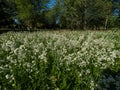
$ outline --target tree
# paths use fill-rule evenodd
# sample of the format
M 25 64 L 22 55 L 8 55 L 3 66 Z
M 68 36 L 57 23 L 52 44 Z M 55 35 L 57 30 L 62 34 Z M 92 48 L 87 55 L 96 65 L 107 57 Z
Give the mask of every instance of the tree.
M 86 18 L 86 23 L 88 27 L 88 28 L 93 29 L 98 29 L 102 26 L 104 26 L 104 22 L 106 17 L 106 1 L 104 0 L 88 0 L 86 4 L 86 14 L 85 12 L 86 16 L 85 14 Z
M 48 27 L 49 28 L 55 28 L 53 29 L 60 27 L 59 24 L 59 20 L 61 19 L 59 19 L 62 13 L 63 7 L 62 9 L 63 3 L 63 1 L 61 0 L 56 0 L 55 3 L 54 7 L 47 10 L 45 17 L 46 19 L 46 24 Z
M 113 4 L 114 0 L 105 0 L 106 2 L 106 11 L 105 9 L 106 14 L 105 25 L 104 24 L 106 31 L 108 29 L 110 21 L 111 15 L 112 17 L 113 8 Z
M 13 20 L 14 10 L 11 3 L 6 0 L 1 0 L 0 3 L 0 29 L 2 27 L 11 28 L 14 22 Z
M 63 12 L 60 18 L 60 21 L 61 25 L 66 26 L 66 28 L 75 29 L 79 28 L 84 29 L 84 22 L 83 24 L 84 20 L 84 15 L 85 17 L 84 12 L 85 14 L 84 10 L 85 6 L 84 5 L 84 1 L 82 0 L 65 0 L 63 1 L 63 5 L 64 9 L 63 7 Z
M 83 29 L 89 28 L 94 29 L 98 29 L 102 26 L 103 28 L 105 25 L 106 29 L 108 27 L 109 19 L 112 14 L 112 10 L 113 12 L 112 8 L 113 4 L 112 1 L 108 0 L 64 0 L 64 8 L 63 12 L 64 11 L 62 16 L 61 16 L 60 20 L 63 24 L 63 26 L 65 22 L 67 24 L 66 26 L 67 28 L 76 29 L 78 28 Z
M 40 26 L 42 22 L 41 21 L 43 17 L 44 19 L 43 13 L 44 15 L 44 12 L 47 8 L 46 3 L 49 1 L 47 0 L 15 0 L 15 3 L 17 7 L 17 12 L 18 10 L 17 14 L 19 19 L 23 21 L 26 25 L 26 26 L 30 28 L 34 28 L 34 29 Z
M 0 5 L 0 25 L 3 26 L 8 26 L 14 22 L 12 21 L 18 19 L 20 23 L 21 21 L 20 25 L 26 25 L 24 26 L 32 29 L 45 28 L 55 28 L 53 29 L 60 27 L 58 28 L 77 29 L 100 29 L 98 28 L 103 27 L 106 29 L 111 26 L 119 25 L 119 17 L 112 17 L 114 8 L 118 8 L 119 6 L 119 4 L 115 4 L 115 6 L 113 0 L 56 0 L 55 4 L 51 9 L 48 5 L 48 2 L 51 0 L 1 0 Z

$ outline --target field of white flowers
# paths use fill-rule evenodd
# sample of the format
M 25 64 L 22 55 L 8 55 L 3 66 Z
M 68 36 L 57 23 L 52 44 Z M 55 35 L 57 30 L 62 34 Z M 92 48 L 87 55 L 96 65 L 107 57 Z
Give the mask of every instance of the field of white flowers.
M 1 34 L 0 37 L 0 90 L 120 90 L 120 31 L 115 32 L 111 31 L 106 31 L 108 32 L 102 31 L 86 31 L 82 32 L 78 31 L 42 31 L 40 32 L 31 32 L 33 33 L 25 32 L 18 32 L 20 33 L 10 32 L 5 34 Z

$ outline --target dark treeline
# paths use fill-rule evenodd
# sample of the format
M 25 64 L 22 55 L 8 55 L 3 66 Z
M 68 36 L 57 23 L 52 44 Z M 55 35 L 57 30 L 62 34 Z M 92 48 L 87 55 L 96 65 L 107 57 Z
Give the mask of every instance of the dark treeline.
M 49 0 L 0 0 L 0 27 L 1 29 L 5 28 L 12 29 L 53 29 L 83 29 L 81 30 L 88 29 L 102 29 L 115 28 L 113 27 L 119 28 L 120 26 L 120 1 L 114 0 L 56 0 L 56 1 L 53 7 L 52 8 L 47 4 L 51 1 Z M 114 12 L 115 10 L 119 12 Z

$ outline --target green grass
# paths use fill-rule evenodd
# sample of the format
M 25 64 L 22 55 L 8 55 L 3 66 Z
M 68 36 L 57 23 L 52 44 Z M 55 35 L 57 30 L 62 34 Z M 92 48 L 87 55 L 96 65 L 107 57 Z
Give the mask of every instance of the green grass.
M 31 33 L 23 32 L 25 33 L 20 32 L 18 33 L 10 32 L 5 34 L 1 34 L 0 37 L 0 89 L 3 90 L 96 90 L 101 90 L 105 89 L 110 90 L 119 90 L 120 84 L 120 73 L 119 75 L 120 69 L 120 31 L 115 31 L 117 32 L 111 31 L 92 31 L 86 31 L 82 32 L 78 31 L 51 31 L 53 32 L 47 31 L 42 31 L 40 32 L 35 32 Z

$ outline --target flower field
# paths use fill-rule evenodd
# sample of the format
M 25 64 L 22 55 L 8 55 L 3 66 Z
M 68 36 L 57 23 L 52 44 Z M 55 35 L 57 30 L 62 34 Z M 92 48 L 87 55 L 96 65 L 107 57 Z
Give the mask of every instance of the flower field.
M 78 31 L 42 31 L 40 32 L 31 32 L 33 33 L 25 32 L 18 32 L 20 33 L 11 32 L 3 34 L 0 35 L 0 90 L 120 90 L 120 31 L 115 32 L 113 31 L 82 31 L 84 32 Z

